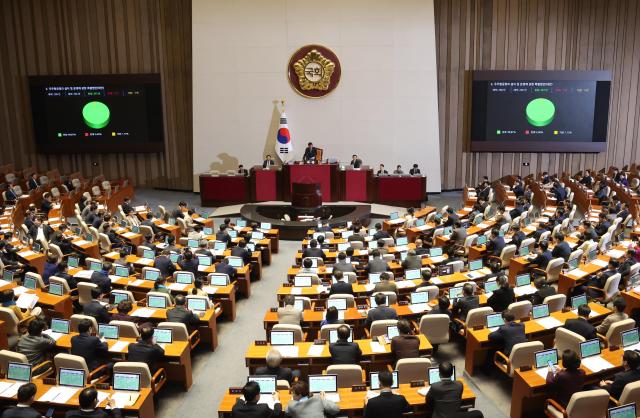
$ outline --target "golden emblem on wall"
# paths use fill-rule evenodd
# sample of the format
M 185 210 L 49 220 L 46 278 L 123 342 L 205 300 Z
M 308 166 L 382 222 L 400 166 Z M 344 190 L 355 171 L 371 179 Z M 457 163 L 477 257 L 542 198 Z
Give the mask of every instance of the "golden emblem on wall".
M 339 81 L 341 73 L 340 64 L 335 54 L 327 48 L 319 45 L 307 45 L 294 53 L 289 61 L 288 72 L 290 82 L 296 91 L 300 94 L 306 97 L 316 98 L 321 97 L 331 92 L 337 85 Z

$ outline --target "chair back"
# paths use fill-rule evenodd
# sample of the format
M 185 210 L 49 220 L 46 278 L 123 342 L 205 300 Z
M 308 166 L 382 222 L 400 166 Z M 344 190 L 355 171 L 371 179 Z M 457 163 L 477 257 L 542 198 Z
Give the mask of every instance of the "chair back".
M 185 220 L 181 218 L 176 218 L 176 222 L 179 228 L 180 233 L 182 236 L 186 236 L 188 228 Z
M 158 325 L 159 328 L 168 328 L 172 330 L 173 341 L 189 341 L 189 333 L 187 328 L 184 323 L 172 322 L 160 322 Z
M 565 294 L 557 294 L 555 295 L 547 296 L 543 301 L 544 304 L 548 304 L 549 308 L 549 312 L 557 312 L 561 311 L 565 307 L 567 298 Z
M 326 324 L 321 327 L 320 332 L 320 338 L 328 341 L 329 339 L 330 331 L 332 330 L 336 330 L 340 327 L 344 325 L 345 324 Z
M 633 329 L 636 325 L 635 320 L 631 318 L 628 318 L 623 320 L 615 322 L 610 326 L 606 334 L 606 338 L 609 346 L 622 346 L 622 340 L 621 333 Z
M 88 282 L 77 282 L 78 295 L 79 297 L 78 301 L 80 305 L 84 305 L 89 303 L 93 300 L 91 294 L 92 289 L 96 288 L 97 290 L 98 286 L 96 284 Z
M 119 336 L 123 338 L 139 338 L 140 335 L 136 324 L 128 321 L 111 320 L 108 324 L 118 326 L 119 332 Z
M 116 362 L 113 367 L 113 373 L 135 373 L 140 374 L 140 388 L 151 388 L 152 376 L 149 367 L 147 363 L 139 362 L 132 362 L 123 361 L 119 362 Z
M 604 289 L 604 303 L 608 302 L 614 298 L 619 292 L 619 285 L 621 278 L 620 272 L 608 277 L 605 283 Z
M 98 229 L 92 226 L 88 226 L 88 229 L 90 233 L 95 241 L 99 241 L 99 234 Z
M 18 327 L 20 322 L 13 310 L 9 308 L 4 307 L 0 307 L 0 321 L 4 321 L 4 328 L 7 335 L 12 336 L 19 334 Z
M 450 262 L 445 265 L 451 265 L 453 268 L 453 272 L 456 273 L 461 272 L 464 267 L 464 261 L 462 260 L 455 260 L 457 261 Z
M 100 186 L 93 186 L 91 189 L 92 193 L 94 197 L 100 197 L 101 195 L 101 191 L 99 187 Z
M 293 331 L 294 335 L 294 342 L 302 342 L 303 340 L 303 333 L 302 328 L 300 325 L 288 324 L 275 324 L 272 329 L 275 331 Z
M 70 318 L 70 332 L 78 332 L 78 326 L 81 321 L 86 319 L 92 322 L 92 330 L 95 334 L 99 331 L 97 319 L 93 317 L 88 315 L 78 314 L 73 314 Z
M 139 225 L 140 232 L 143 236 L 150 235 L 153 237 L 154 237 L 153 228 L 147 225 Z
M 111 250 L 111 245 L 112 245 L 109 238 L 107 234 L 103 233 L 98 233 L 98 240 L 100 248 L 101 251 L 106 252 L 110 252 Z
M 558 281 L 559 275 L 561 271 L 564 264 L 564 259 L 561 257 L 555 258 L 550 261 L 547 266 L 546 270 L 545 270 L 547 278 L 547 282 L 552 283 Z
M 538 341 L 532 341 L 530 342 L 519 343 L 514 345 L 509 356 L 509 363 L 508 372 L 509 376 L 513 377 L 514 371 L 523 366 L 535 366 L 535 352 L 544 350 L 544 346 L 542 342 Z
M 566 408 L 567 418 L 601 418 L 606 416 L 609 399 L 609 395 L 607 391 L 603 389 L 596 389 L 598 390 L 583 391 L 577 392 L 573 394 Z
M 533 245 L 535 244 L 535 239 L 533 238 L 526 238 L 522 240 L 519 248 L 522 248 L 527 247 L 531 250 Z
M 371 339 L 374 339 L 381 335 L 387 335 L 387 327 L 397 325 L 398 320 L 392 319 L 390 320 L 379 320 L 373 321 L 371 325 L 370 330 Z
M 640 381 L 634 381 L 636 382 L 627 383 L 624 388 L 620 396 L 619 401 L 619 405 L 624 405 L 632 403 L 636 403 L 636 409 L 640 408 Z
M 402 384 L 420 380 L 425 380 L 425 378 L 428 374 L 428 370 L 432 365 L 431 359 L 425 358 L 406 358 L 398 360 L 395 368 L 398 373 L 398 383 Z
M 67 368 L 83 370 L 85 371 L 85 384 L 88 383 L 88 379 L 90 371 L 84 357 L 65 353 L 60 353 L 55 355 L 53 360 L 56 368 L 58 370 L 61 368 Z
M 465 322 L 466 328 L 472 328 L 478 326 L 484 326 L 486 321 L 485 318 L 487 314 L 495 313 L 491 307 L 480 307 L 469 310 Z
M 427 340 L 432 344 L 439 344 L 448 343 L 450 336 L 450 319 L 448 315 L 444 314 L 428 314 L 421 317 L 419 328 L 420 333 L 426 336 Z
M 8 363 L 10 362 L 24 364 L 29 364 L 27 357 L 23 354 L 8 350 L 2 349 L 4 350 L 0 350 L 0 372 L 6 374 L 8 370 Z
M 504 268 L 508 267 L 510 265 L 510 261 L 511 259 L 515 254 L 517 250 L 516 246 L 512 244 L 508 245 L 506 245 L 502 250 L 500 256 L 501 267 Z
M 347 282 L 353 284 L 355 284 L 357 281 L 357 277 L 356 273 L 352 272 L 343 272 L 343 278 L 346 278 Z M 639 265 L 640 267 L 640 264 L 638 264 Z
M 558 349 L 558 353 L 562 353 L 566 350 L 572 350 L 577 353 L 580 353 L 580 343 L 586 341 L 586 339 L 580 335 L 569 330 L 563 327 L 559 327 L 556 329 L 555 336 L 554 347 Z
M 347 308 L 352 308 L 356 306 L 354 296 L 350 294 L 334 294 L 329 296 L 329 299 L 346 299 L 347 301 Z
M 49 280 L 50 284 L 58 284 L 62 286 L 63 290 L 63 295 L 69 294 L 71 290 L 68 284 L 67 280 L 64 279 L 56 276 L 50 276 Z
M 363 383 L 363 378 L 362 369 L 360 365 L 330 365 L 327 369 L 327 374 L 332 374 L 337 375 L 337 386 L 340 388 L 350 388 L 354 385 L 359 385 Z
M 524 300 L 526 301 L 514 302 L 508 306 L 508 310 L 513 314 L 516 319 L 528 318 L 532 308 L 532 304 L 530 301 Z
M 361 241 L 352 241 L 351 240 L 350 245 L 354 250 L 360 250 L 364 249 L 364 243 Z

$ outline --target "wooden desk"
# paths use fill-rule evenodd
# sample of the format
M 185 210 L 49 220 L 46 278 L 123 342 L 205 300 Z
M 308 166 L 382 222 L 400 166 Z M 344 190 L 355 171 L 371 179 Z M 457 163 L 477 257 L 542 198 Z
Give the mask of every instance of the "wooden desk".
M 40 379 L 34 379 L 33 382 L 36 386 L 37 390 L 35 398 L 36 400 L 32 406 L 43 414 L 51 407 L 55 407 L 57 414 L 62 414 L 66 411 L 77 409 L 79 408 L 79 402 L 78 398 L 79 394 L 82 389 L 78 387 L 78 392 L 65 403 L 47 402 L 40 402 L 39 400 L 47 391 L 56 386 L 46 384 Z M 140 390 L 138 399 L 133 405 L 123 408 L 123 416 L 135 416 L 139 418 L 154 418 L 155 414 L 153 398 L 153 394 L 149 388 L 144 388 Z M 17 404 L 16 398 L 10 398 L 0 397 L 0 404 L 4 407 L 12 406 Z M 112 389 L 103 390 L 98 391 L 112 394 L 116 392 Z M 103 408 L 107 405 L 107 400 L 105 400 L 97 406 Z M 2 378 L 1 382 L 12 382 Z
M 384 231 L 392 231 L 399 227 L 402 227 L 406 221 L 405 217 L 401 217 L 393 221 L 389 219 L 384 220 L 382 226 Z M 430 206 L 426 206 L 414 212 L 414 218 L 423 218 L 427 216 L 438 209 L 435 207 Z
M 354 392 L 349 388 L 339 388 L 338 391 L 340 398 L 339 404 L 341 415 L 346 414 L 349 416 L 361 416 L 363 413 L 365 399 L 367 391 Z M 405 397 L 411 406 L 415 416 L 424 416 L 426 405 L 424 396 L 418 393 L 419 387 L 410 387 L 410 384 L 400 384 L 397 392 Z M 231 417 L 231 410 L 237 399 L 241 395 L 232 395 L 227 392 L 218 407 L 218 414 L 219 418 L 226 418 Z M 462 395 L 462 405 L 471 407 L 475 406 L 475 395 L 462 378 L 458 379 L 463 383 L 464 387 Z M 279 396 L 283 411 L 291 399 L 291 395 L 288 390 L 279 390 Z
M 42 275 L 44 271 L 44 266 L 46 258 L 45 254 L 41 253 L 34 253 L 29 246 L 28 248 L 23 249 L 19 252 L 17 252 L 21 262 L 30 266 L 37 270 L 38 274 Z
M 496 347 L 494 343 L 488 340 L 489 330 L 487 327 L 479 330 L 468 329 L 466 336 L 465 365 L 465 369 L 469 375 L 474 375 L 475 366 L 491 360 L 486 358 L 489 350 Z M 546 347 L 552 346 L 555 333 L 555 328 L 547 329 L 534 320 L 524 322 L 527 339 L 531 341 L 536 340 L 542 340 Z M 592 310 L 596 315 L 588 319 L 590 323 L 599 323 L 612 311 L 596 303 L 588 303 Z M 550 315 L 564 324 L 567 319 L 579 317 L 569 310 L 568 312 L 555 312 Z

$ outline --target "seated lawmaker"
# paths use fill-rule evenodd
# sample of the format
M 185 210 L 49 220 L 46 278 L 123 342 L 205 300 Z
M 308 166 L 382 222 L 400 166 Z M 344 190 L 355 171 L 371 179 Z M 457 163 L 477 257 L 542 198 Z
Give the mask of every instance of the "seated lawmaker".
M 349 294 L 353 295 L 354 293 L 352 284 L 348 282 L 344 275 L 342 271 L 337 269 L 334 264 L 333 276 L 336 282 L 331 285 L 329 293 L 330 295 L 339 294 Z
M 365 403 L 364 418 L 402 418 L 403 414 L 411 411 L 411 407 L 404 396 L 399 394 L 395 394 L 392 389 L 393 383 L 393 375 L 388 371 L 383 371 L 378 373 L 378 378 L 380 385 L 380 395 L 369 399 L 365 397 Z
M 56 346 L 56 341 L 48 335 L 42 333 L 46 326 L 46 325 L 41 319 L 35 319 L 29 323 L 27 328 L 28 334 L 21 337 L 16 347 L 17 352 L 26 356 L 29 363 L 33 366 L 35 366 L 45 361 L 48 355 Z
M 123 417 L 122 410 L 116 407 L 115 400 L 110 398 L 107 402 L 108 406 L 111 408 L 109 412 L 98 407 L 99 401 L 97 389 L 93 386 L 90 386 L 83 389 L 78 396 L 79 404 L 79 409 L 75 410 L 70 410 L 65 413 L 65 418 L 108 418 L 106 417 L 119 418 Z
M 509 310 L 505 310 L 501 313 L 504 320 L 504 325 L 500 326 L 499 328 L 488 335 L 488 339 L 498 345 L 503 353 L 507 356 L 509 356 L 515 344 L 526 342 L 525 327 L 523 323 L 515 322 L 515 317 Z
M 453 305 L 452 314 L 463 321 L 465 321 L 468 313 L 471 309 L 479 308 L 479 300 L 478 296 L 473 294 L 473 286 L 469 283 L 465 283 L 463 286 L 462 297 L 456 300 Z
M 232 418 L 271 418 L 280 417 L 282 410 L 282 406 L 279 400 L 279 395 L 277 391 L 272 394 L 272 397 L 275 402 L 272 409 L 267 403 L 259 403 L 260 397 L 260 386 L 258 382 L 250 381 L 244 385 L 243 391 L 242 389 L 243 396 L 238 398 L 232 408 Z
M 268 168 L 272 168 L 274 165 L 275 167 L 275 161 L 272 157 L 271 155 L 266 155 L 265 160 L 264 158 L 262 166 L 264 169 Z
M 391 351 L 396 362 L 401 359 L 408 358 L 416 358 L 420 356 L 419 352 L 420 340 L 417 336 L 413 335 L 411 325 L 405 318 L 398 321 L 397 327 L 399 332 L 400 333 L 391 340 Z
M 549 386 L 551 398 L 555 400 L 561 405 L 566 408 L 573 394 L 582 390 L 585 382 L 585 371 L 580 368 L 581 360 L 578 354 L 572 350 L 565 350 L 562 354 L 562 364 L 564 368 L 557 367 L 557 371 L 554 375 L 552 369 L 549 369 L 546 379 L 546 381 Z
M 409 172 L 410 175 L 420 175 L 421 173 L 420 169 L 419 168 L 418 164 L 413 164 L 413 165 Z
M 353 168 L 361 168 L 362 164 L 362 160 L 355 154 L 354 154 L 350 163 L 350 166 Z
M 397 311 L 393 308 L 386 306 L 387 297 L 383 293 L 378 293 L 375 297 L 375 302 L 378 306 L 369 310 L 365 324 L 366 328 L 370 328 L 372 323 L 377 320 L 398 319 Z
M 316 162 L 317 160 L 317 148 L 314 147 L 312 142 L 309 142 L 306 149 L 305 150 L 303 156 L 303 162 L 307 163 L 308 162 Z
M 608 391 L 612 398 L 619 399 L 626 385 L 640 380 L 640 354 L 634 350 L 626 350 L 623 355 L 623 364 L 624 370 L 615 374 L 612 379 L 607 379 L 600 382 L 600 387 Z
M 462 396 L 464 387 L 462 382 L 453 379 L 454 367 L 450 362 L 446 361 L 440 363 L 439 368 L 440 381 L 431 385 L 425 399 L 427 413 L 426 417 L 437 418 L 482 418 L 483 414 L 479 411 L 461 411 Z
M 515 296 L 513 288 L 509 284 L 507 276 L 501 273 L 496 280 L 499 287 L 492 294 L 487 300 L 487 304 L 496 312 L 501 312 L 507 309 L 509 305 L 515 301 Z
M 271 348 L 267 354 L 266 359 L 266 366 L 256 368 L 255 375 L 272 375 L 277 377 L 277 380 L 286 380 L 289 384 L 293 383 L 294 377 L 299 377 L 300 373 L 289 368 L 283 367 L 281 366 L 282 360 L 282 354 L 275 348 Z
M 379 169 L 376 173 L 377 176 L 386 175 L 388 175 L 389 174 L 387 170 L 385 168 L 384 164 L 380 164 Z
M 278 316 L 278 323 L 281 324 L 300 325 L 302 318 L 302 311 L 295 307 L 295 297 L 292 295 L 286 295 L 283 300 L 284 304 L 284 307 L 279 307 L 277 312 Z
M 595 327 L 587 321 L 591 312 L 591 308 L 586 304 L 585 304 L 578 307 L 578 312 L 579 318 L 569 319 L 565 321 L 564 328 L 577 334 L 582 336 L 587 340 L 593 339 L 597 338 L 597 332 Z
M 348 325 L 343 325 L 337 328 L 337 333 L 338 339 L 336 342 L 329 345 L 329 349 L 331 356 L 331 364 L 359 364 L 362 354 L 360 347 L 357 343 L 348 341 L 351 334 L 351 330 Z
M 37 386 L 33 383 L 25 383 L 18 388 L 17 395 L 17 405 L 4 410 L 2 414 L 2 418 L 42 418 L 42 414 L 33 408 L 32 405 L 34 403 L 37 392 Z
M 156 372 L 158 368 L 156 364 L 163 358 L 165 353 L 163 348 L 156 343 L 154 336 L 154 329 L 145 325 L 140 331 L 140 337 L 138 342 L 130 344 L 128 347 L 128 355 L 127 360 L 131 362 L 140 362 L 147 363 L 152 374 Z
M 312 239 L 309 243 L 309 246 L 303 251 L 302 256 L 304 258 L 309 257 L 313 257 L 322 258 L 324 262 L 325 259 L 326 261 L 326 256 L 323 250 L 319 248 L 318 247 L 318 242 L 316 239 Z

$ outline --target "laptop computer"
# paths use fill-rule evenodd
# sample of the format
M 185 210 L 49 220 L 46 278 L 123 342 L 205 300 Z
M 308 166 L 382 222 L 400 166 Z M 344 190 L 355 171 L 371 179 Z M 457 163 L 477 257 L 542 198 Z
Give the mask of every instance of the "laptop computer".
M 77 268 L 79 265 L 79 259 L 78 257 L 70 256 L 67 259 L 67 264 L 69 268 Z
M 442 256 L 443 252 L 443 251 L 442 247 L 435 247 L 430 249 L 429 250 L 429 256 L 432 257 L 437 257 Z
M 63 284 L 50 282 L 48 290 L 48 294 L 49 293 L 56 296 L 62 296 L 64 293 L 64 288 Z
M 449 275 L 453 274 L 453 266 L 451 265 L 439 265 L 438 268 L 438 275 L 440 276 Z
M 607 414 L 608 412 L 607 418 L 636 418 L 637 416 L 636 407 L 636 403 L 631 403 L 625 405 L 609 408 Z
M 247 378 L 247 382 L 254 382 L 258 383 L 260 390 L 260 394 L 270 395 L 276 392 L 277 386 L 277 376 L 273 375 L 249 375 Z
M 487 237 L 484 235 L 479 235 L 476 241 L 476 245 L 482 245 L 486 244 L 487 240 Z
M 188 239 L 187 244 L 188 247 L 191 248 L 198 248 L 199 246 L 199 240 L 197 239 Z
M 430 367 L 428 370 L 428 377 L 429 385 L 433 385 L 433 384 L 441 381 L 441 379 L 438 367 Z M 455 366 L 453 366 L 453 373 L 451 377 L 451 381 L 456 379 L 456 375 Z
M 548 367 L 552 365 L 554 366 L 558 364 L 558 353 L 556 348 L 552 349 L 542 350 L 534 353 L 535 361 L 535 367 L 538 369 Z
M 496 329 L 501 326 L 504 325 L 504 320 L 501 313 L 493 313 L 495 314 L 490 314 L 486 315 L 486 324 L 487 328 L 492 329 Z
M 14 272 L 9 270 L 4 270 L 2 277 L 2 279 L 8 282 L 12 282 L 14 278 Z
M 228 264 L 233 267 L 236 268 L 242 268 L 244 265 L 243 259 L 242 258 L 230 257 L 232 258 L 228 258 Z
M 374 308 L 378 306 L 376 302 L 375 303 L 375 298 L 374 296 L 370 296 L 370 307 L 373 308 Z M 388 306 L 388 301 L 389 303 L 388 297 L 387 295 L 383 295 L 385 296 L 385 305 Z
M 251 234 L 251 239 L 254 240 L 260 240 L 264 239 L 264 233 L 259 231 L 253 231 Z
M 88 268 L 89 266 L 89 270 L 96 271 L 101 271 L 102 269 L 102 263 L 98 261 L 94 261 L 92 259 L 89 263 Z
M 70 322 L 71 321 L 63 319 L 53 318 L 51 320 L 51 332 L 62 334 L 69 334 L 70 330 Z
M 59 368 L 58 375 L 58 386 L 65 386 L 81 388 L 85 386 L 85 371 L 78 369 L 63 368 Z
M 270 332 L 270 345 L 294 345 L 294 331 L 276 331 L 274 330 Z
M 106 339 L 118 340 L 119 336 L 119 328 L 117 325 L 99 324 L 98 327 L 98 334 Z
M 389 218 L 390 220 L 394 220 L 399 218 L 399 214 L 396 210 L 396 212 L 392 212 L 389 214 Z
M 387 327 L 387 331 L 384 337 L 387 344 L 391 342 L 393 338 L 400 335 L 399 329 L 398 329 L 397 325 L 390 325 L 388 326 Z
M 6 379 L 10 380 L 22 382 L 30 382 L 32 375 L 32 365 L 28 364 L 13 362 L 8 362 L 7 367 L 7 372 Z
M 483 268 L 483 260 L 481 259 L 475 259 L 477 260 L 473 260 L 468 263 L 468 270 L 471 271 L 475 271 L 480 269 Z
M 327 399 L 329 399 L 335 402 L 339 402 L 338 390 L 337 381 L 337 375 L 308 375 L 309 391 L 311 393 L 317 393 L 324 392 Z
M 161 296 L 151 295 L 147 295 L 147 306 L 150 308 L 166 309 L 167 305 L 167 300 L 165 297 Z
M 515 285 L 517 287 L 527 286 L 531 284 L 530 274 L 528 273 L 524 273 L 526 274 L 521 274 L 516 276 Z
M 587 300 L 587 296 L 583 294 L 584 295 L 574 296 L 571 299 L 571 303 L 572 309 L 578 309 L 579 307 L 580 306 L 588 303 Z
M 154 331 L 154 339 L 155 337 L 157 343 L 160 344 L 171 344 L 173 340 L 173 336 L 172 329 L 168 328 L 155 328 Z
M 247 226 L 247 221 L 243 219 L 238 218 L 236 221 L 236 226 L 243 228 Z
M 337 246 L 337 250 L 340 252 L 346 251 L 350 246 L 350 244 L 348 243 L 338 243 Z
M 523 246 L 525 247 L 520 247 L 518 251 L 518 255 L 522 257 L 525 256 L 529 255 L 530 251 L 530 248 L 527 246 Z
M 622 345 L 624 348 L 632 346 L 637 344 L 640 343 L 640 337 L 638 328 L 634 328 L 629 330 L 621 332 L 621 337 Z
M 153 260 L 155 257 L 155 252 L 152 250 L 143 250 L 143 257 L 141 258 L 149 259 Z
M 406 237 L 398 237 L 396 240 L 395 246 L 403 246 L 408 245 L 408 238 Z
M 412 292 L 410 295 L 410 304 L 414 305 L 419 304 L 424 304 L 428 303 L 428 296 L 429 296 L 428 292 L 424 291 L 419 291 L 421 292 Z
M 580 353 L 582 360 L 589 357 L 596 356 L 600 355 L 601 351 L 600 343 L 598 339 L 591 339 L 593 340 L 588 340 L 584 342 L 580 343 Z
M 187 301 L 187 306 L 189 310 L 199 312 L 205 312 L 207 309 L 207 299 L 203 298 L 188 298 Z
M 337 329 L 332 329 L 330 330 L 329 331 L 329 342 L 332 344 L 338 341 L 338 333 Z M 348 342 L 353 342 L 353 332 L 351 332 L 348 339 Z
M 155 281 L 160 277 L 160 271 L 156 270 L 146 269 L 148 270 L 144 270 L 143 278 L 144 280 Z
M 379 374 L 378 372 L 371 372 L 370 375 L 370 389 L 375 391 L 380 389 Z M 393 370 L 392 375 L 392 384 L 391 389 L 395 389 L 399 388 L 398 377 L 398 372 Z
M 580 263 L 580 259 L 579 257 L 575 257 L 573 258 L 568 260 L 567 265 L 568 263 L 568 269 L 571 270 L 577 269 Z
M 116 267 L 115 265 L 115 275 L 119 277 L 128 278 L 130 273 L 129 268 L 126 266 L 117 265 Z
M 311 287 L 312 283 L 312 277 L 310 276 L 295 276 L 294 279 L 294 287 Z
M 268 222 L 261 222 L 260 227 L 260 229 L 268 230 L 272 229 L 272 224 Z
M 498 285 L 497 280 L 492 280 L 485 282 L 484 287 L 485 293 L 492 293 L 498 289 L 499 287 L 499 283 Z
M 421 277 L 421 270 L 419 269 L 408 269 L 410 270 L 405 270 L 405 276 L 406 280 L 411 280 L 420 279 Z
M 229 283 L 227 283 L 228 278 L 224 275 L 214 274 L 210 274 L 208 277 L 211 285 L 216 286 L 225 286 Z
M 34 277 L 26 276 L 25 276 L 23 280 L 23 286 L 28 289 L 34 290 L 37 289 L 37 282 L 35 278 Z
M 175 275 L 176 283 L 183 284 L 192 284 L 193 282 L 193 276 L 191 273 L 187 272 L 179 272 Z
M 113 372 L 113 390 L 136 391 L 140 391 L 141 377 L 139 373 L 118 372 Z
M 347 299 L 345 298 L 331 298 L 327 299 L 327 309 L 331 307 L 335 307 L 338 311 L 343 311 L 347 309 Z
M 212 265 L 212 258 L 209 256 L 199 255 L 197 256 L 198 264 L 199 266 L 203 266 L 207 267 Z
M 116 305 L 121 301 L 125 300 L 129 300 L 129 295 L 126 293 L 113 290 L 111 293 L 111 297 L 113 300 L 113 304 Z
M 461 298 L 463 294 L 463 286 L 456 286 L 458 287 L 453 287 L 448 289 L 448 296 L 449 298 L 452 302 L 459 298 Z
M 550 316 L 549 304 L 537 304 L 539 305 L 534 305 L 532 308 L 532 317 L 534 320 L 544 318 Z

